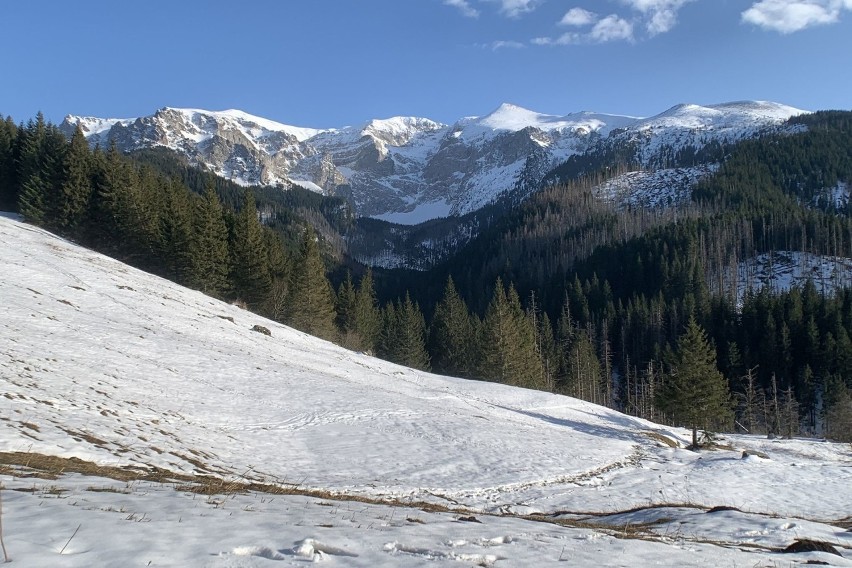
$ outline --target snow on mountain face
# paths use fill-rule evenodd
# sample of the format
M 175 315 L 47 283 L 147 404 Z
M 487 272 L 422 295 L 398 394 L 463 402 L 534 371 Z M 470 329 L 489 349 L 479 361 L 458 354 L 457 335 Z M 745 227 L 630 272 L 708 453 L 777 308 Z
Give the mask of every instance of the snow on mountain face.
M 583 112 L 560 116 L 537 113 L 512 104 L 504 103 L 494 111 L 482 118 L 471 118 L 458 124 L 465 124 L 464 133 L 468 136 L 489 132 L 497 132 L 502 131 L 515 132 L 528 128 L 532 128 L 546 132 L 561 131 L 573 132 L 581 135 L 596 132 L 601 135 L 605 135 L 615 128 L 622 128 L 634 123 L 639 119 L 631 117 L 599 114 L 588 112 Z
M 395 117 L 338 129 L 322 130 L 289 126 L 234 110 L 215 112 L 193 109 L 162 108 L 151 116 L 134 119 L 103 119 L 68 116 L 61 127 L 69 134 L 78 123 L 93 145 L 114 141 L 120 150 L 127 151 L 162 145 L 184 154 L 193 162 L 241 184 L 297 185 L 350 199 L 358 214 L 414 224 L 440 215 L 456 215 L 474 211 L 508 191 L 530 192 L 554 166 L 603 142 L 638 141 L 641 161 L 650 163 L 662 148 L 704 144 L 713 140 L 733 141 L 756 133 L 804 111 L 771 102 L 751 101 L 707 106 L 679 105 L 648 119 L 583 112 L 560 116 L 543 114 L 505 103 L 486 116 L 464 118 L 449 126 L 425 118 Z
M 759 126 L 774 122 L 782 122 L 793 116 L 805 113 L 805 111 L 777 103 L 762 101 L 743 101 L 715 105 L 703 106 L 692 104 L 683 104 L 677 105 L 658 115 L 647 119 L 639 120 L 633 127 L 637 130 L 644 130 L 671 127 L 692 129 L 703 128 L 707 129 L 730 128 L 740 128 L 753 125 Z
M 726 274 L 724 280 L 726 288 L 730 289 L 734 279 L 736 283 L 736 304 L 741 307 L 747 293 L 758 293 L 766 287 L 773 293 L 787 292 L 794 287 L 804 287 L 807 281 L 811 280 L 819 293 L 826 295 L 832 295 L 836 292 L 852 285 L 852 258 L 815 255 L 807 252 L 782 250 L 765 253 L 740 261 L 736 267 L 736 274 Z
M 763 101 L 742 101 L 706 106 L 691 104 L 677 105 L 655 116 L 637 121 L 633 124 L 612 133 L 607 142 L 615 144 L 629 141 L 637 144 L 638 160 L 643 166 L 658 165 L 661 153 L 667 149 L 676 151 L 689 146 L 699 149 L 712 142 L 732 143 L 756 135 L 770 128 L 777 127 L 792 117 L 810 112 L 778 103 Z
M 650 171 L 644 170 L 627 172 L 613 177 L 591 189 L 598 198 L 616 203 L 620 207 L 660 208 L 686 202 L 690 199 L 692 187 L 700 180 L 718 170 L 718 163 L 687 168 L 667 168 Z

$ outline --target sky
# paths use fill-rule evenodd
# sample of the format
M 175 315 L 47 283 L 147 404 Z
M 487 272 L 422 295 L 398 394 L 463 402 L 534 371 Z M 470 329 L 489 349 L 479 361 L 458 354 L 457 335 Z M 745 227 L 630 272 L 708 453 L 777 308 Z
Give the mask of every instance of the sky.
M 634 116 L 651 116 L 679 103 L 709 104 L 748 99 L 771 100 L 807 110 L 852 109 L 852 0 L 241 0 L 148 0 L 144 2 L 29 0 L 4 3 L 0 55 L 4 78 L 0 91 L 0 114 L 24 122 L 41 110 L 49 120 L 59 123 L 66 114 L 118 118 L 149 115 L 165 106 L 222 110 L 234 108 L 291 125 L 319 128 L 341 127 L 393 116 L 421 116 L 448 124 L 466 116 L 484 116 L 505 101 L 543 113 L 561 115 L 585 110 Z

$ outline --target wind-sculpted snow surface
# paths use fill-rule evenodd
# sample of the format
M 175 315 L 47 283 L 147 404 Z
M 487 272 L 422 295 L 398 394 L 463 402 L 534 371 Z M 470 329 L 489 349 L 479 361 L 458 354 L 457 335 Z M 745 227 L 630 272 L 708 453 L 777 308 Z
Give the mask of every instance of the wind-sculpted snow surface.
M 199 497 L 147 482 L 119 483 L 74 475 L 52 480 L 23 479 L 26 463 L 0 470 L 4 491 L 5 544 L 27 565 L 87 566 L 123 564 L 245 566 L 325 560 L 341 566 L 428 565 L 432 562 L 516 566 L 555 563 L 569 558 L 581 564 L 644 564 L 653 556 L 672 566 L 688 564 L 767 565 L 777 543 L 808 536 L 828 540 L 848 554 L 852 533 L 817 522 L 843 519 L 852 511 L 852 451 L 846 446 L 810 440 L 775 440 L 730 436 L 730 450 L 696 453 L 658 441 L 687 441 L 688 432 L 660 426 L 571 398 L 419 372 L 345 350 L 134 269 L 10 218 L 0 218 L 0 451 L 77 458 L 105 466 L 157 467 L 176 475 L 202 475 L 295 488 L 308 496 L 288 497 L 257 494 Z M 589 515 L 647 508 L 647 521 L 661 504 L 679 504 L 689 511 L 667 516 L 668 528 L 648 532 L 648 542 L 613 539 L 613 531 L 531 522 L 527 517 L 570 524 Z M 740 508 L 743 516 L 724 523 L 702 511 L 717 504 Z M 712 546 L 715 539 L 755 543 L 750 553 Z M 433 513 L 400 506 L 417 501 L 434 503 Z M 742 458 L 743 449 L 765 452 L 771 459 Z M 343 494 L 368 500 L 364 503 L 333 500 Z M 251 330 L 258 323 L 272 331 L 270 337 Z M 59 554 L 77 524 L 83 528 Z

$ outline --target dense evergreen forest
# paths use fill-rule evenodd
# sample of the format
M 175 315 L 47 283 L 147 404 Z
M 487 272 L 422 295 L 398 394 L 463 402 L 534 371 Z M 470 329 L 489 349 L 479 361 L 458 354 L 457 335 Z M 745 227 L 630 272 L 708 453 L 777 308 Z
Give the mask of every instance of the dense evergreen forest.
M 814 283 L 782 293 L 759 290 L 737 295 L 738 262 L 771 251 L 799 251 L 852 258 L 852 227 L 847 203 L 835 200 L 831 189 L 852 179 L 852 112 L 824 112 L 793 119 L 797 132 L 706 149 L 682 149 L 667 156 L 666 166 L 716 156 L 720 164 L 717 173 L 698 184 L 688 205 L 655 210 L 620 207 L 594 198 L 591 188 L 613 172 L 633 169 L 631 149 L 609 150 L 615 163 L 602 159 L 568 162 L 550 176 L 563 181 L 536 193 L 522 205 L 494 221 L 448 261 L 426 272 L 370 270 L 346 259 L 343 239 L 356 220 L 345 202 L 299 189 L 243 188 L 180 162 L 169 151 L 153 150 L 125 157 L 113 149 L 90 149 L 79 129 L 69 140 L 41 116 L 17 126 L 10 118 L 0 123 L 0 209 L 17 211 L 27 220 L 134 265 L 342 345 L 417 368 L 572 395 L 640 416 L 702 429 L 735 429 L 778 435 L 825 432 L 837 438 L 852 437 L 852 288 L 823 295 Z

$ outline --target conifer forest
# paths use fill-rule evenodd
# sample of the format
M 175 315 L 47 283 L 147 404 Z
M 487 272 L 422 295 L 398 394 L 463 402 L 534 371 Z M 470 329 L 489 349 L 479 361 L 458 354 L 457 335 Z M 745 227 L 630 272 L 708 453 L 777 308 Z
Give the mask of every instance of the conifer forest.
M 324 196 L 301 188 L 243 187 L 191 166 L 166 150 L 144 150 L 124 155 L 113 147 L 92 149 L 79 128 L 70 138 L 40 115 L 25 122 L 0 121 L 0 210 L 17 212 L 27 221 L 137 267 L 341 345 L 414 368 L 575 396 L 641 417 L 692 428 L 694 444 L 702 431 L 735 431 L 785 436 L 822 435 L 849 440 L 852 428 L 852 282 L 815 278 L 786 290 L 754 285 L 743 290 L 740 265 L 760 255 L 803 253 L 830 258 L 852 258 L 852 211 L 826 190 L 852 179 L 852 112 L 825 111 L 790 119 L 803 127 L 793 132 L 669 152 L 665 166 L 690 166 L 698 160 L 718 162 L 718 170 L 695 185 L 689 200 L 663 208 L 622 207 L 596 198 L 591 189 L 613 174 L 639 169 L 629 149 L 571 159 L 548 174 L 547 183 L 522 202 L 495 202 L 479 233 L 422 271 L 367 267 L 348 254 L 347 245 L 379 222 L 357 220 L 345 199 Z

